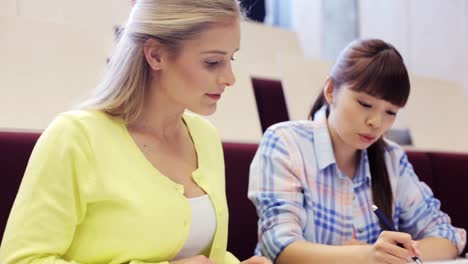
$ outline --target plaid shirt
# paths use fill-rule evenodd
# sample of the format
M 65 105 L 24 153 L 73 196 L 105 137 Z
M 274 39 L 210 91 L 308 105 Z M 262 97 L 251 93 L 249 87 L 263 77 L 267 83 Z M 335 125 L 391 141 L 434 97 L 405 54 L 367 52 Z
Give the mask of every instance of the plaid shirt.
M 275 260 L 284 248 L 294 241 L 303 240 L 321 244 L 340 245 L 352 238 L 374 244 L 382 230 L 371 208 L 372 201 L 371 178 L 366 150 L 361 151 L 361 157 L 353 181 L 342 173 L 337 166 L 327 125 L 324 111 L 320 111 L 315 121 L 302 121 L 286 122 L 274 125 L 266 131 L 250 167 L 249 198 L 256 206 L 259 217 L 258 227 L 259 241 L 255 254 L 263 255 Z M 452 226 L 449 217 L 440 210 L 440 203 L 427 185 L 419 180 L 407 158 L 403 149 L 394 143 L 387 141 L 388 147 L 384 155 L 394 196 L 393 217 L 397 230 L 411 234 L 416 240 L 431 236 L 447 238 L 462 252 L 466 242 L 466 231 Z

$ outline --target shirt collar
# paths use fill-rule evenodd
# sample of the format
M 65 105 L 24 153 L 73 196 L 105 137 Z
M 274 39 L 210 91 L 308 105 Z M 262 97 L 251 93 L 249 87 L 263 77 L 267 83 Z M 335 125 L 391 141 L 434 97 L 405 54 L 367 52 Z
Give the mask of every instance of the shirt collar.
M 317 126 L 314 130 L 314 145 L 316 152 L 316 156 L 318 164 L 319 169 L 322 170 L 332 164 L 336 164 L 336 160 L 334 154 L 330 135 L 327 124 L 327 118 L 326 113 L 328 107 L 324 106 L 314 114 L 314 120 L 317 124 Z

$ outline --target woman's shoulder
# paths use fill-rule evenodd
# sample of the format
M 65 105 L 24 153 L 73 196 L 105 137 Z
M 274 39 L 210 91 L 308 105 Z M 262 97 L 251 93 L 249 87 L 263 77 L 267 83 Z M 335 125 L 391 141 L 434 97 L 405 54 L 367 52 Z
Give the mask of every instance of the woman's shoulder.
M 85 125 L 89 123 L 102 122 L 118 122 L 122 118 L 112 116 L 104 112 L 99 110 L 78 109 L 76 110 L 72 110 L 60 113 L 57 115 L 56 119 L 63 120 L 67 120 Z
M 384 137 L 384 141 L 386 146 L 386 152 L 390 154 L 391 155 L 401 157 L 401 156 L 406 155 L 406 153 L 403 147 L 397 143 L 391 140 Z
M 321 129 L 327 129 L 326 124 L 324 123 L 308 120 L 299 120 L 295 121 L 288 121 L 277 123 L 271 126 L 265 131 L 264 136 L 266 137 L 270 136 L 275 135 L 281 138 L 300 137 L 312 138 L 314 133 Z
M 386 155 L 387 164 L 396 168 L 406 167 L 406 166 L 410 165 L 406 151 L 402 146 L 395 142 L 388 139 L 384 138 L 385 146 L 385 157 Z M 389 161 L 391 164 L 388 163 Z
M 107 131 L 114 126 L 120 126 L 122 122 L 123 122 L 121 118 L 111 116 L 101 111 L 97 110 L 72 110 L 64 112 L 58 114 L 44 132 L 47 133 L 58 133 L 62 135 L 69 135 L 86 134 L 88 135 L 93 133 L 93 131 L 99 132 L 100 131 L 102 132 Z
M 284 153 L 292 151 L 303 153 L 307 152 L 308 153 L 317 147 L 316 141 L 321 142 L 320 137 L 327 136 L 328 130 L 326 123 L 308 120 L 299 120 L 297 121 L 288 121 L 275 124 L 269 127 L 265 132 L 260 143 L 262 151 L 267 151 L 272 148 L 277 149 Z

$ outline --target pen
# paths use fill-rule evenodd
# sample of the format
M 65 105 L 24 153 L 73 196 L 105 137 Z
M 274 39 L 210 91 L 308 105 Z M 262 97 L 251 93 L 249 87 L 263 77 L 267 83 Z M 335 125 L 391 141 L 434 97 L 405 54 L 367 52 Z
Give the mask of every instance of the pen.
M 397 231 L 393 225 L 392 225 L 388 219 L 384 214 L 376 205 L 372 205 L 372 209 L 373 211 L 376 215 L 379 220 L 382 224 L 387 230 L 397 232 Z M 412 257 L 413 261 L 418 264 L 422 264 L 422 262 L 417 256 L 413 256 L 415 257 Z M 398 245 L 402 246 L 401 244 Z

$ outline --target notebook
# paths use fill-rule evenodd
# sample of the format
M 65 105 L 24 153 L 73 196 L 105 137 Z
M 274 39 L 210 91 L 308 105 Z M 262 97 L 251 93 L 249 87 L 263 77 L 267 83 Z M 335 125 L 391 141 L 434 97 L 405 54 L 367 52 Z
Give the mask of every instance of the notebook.
M 464 259 L 448 260 L 429 261 L 425 261 L 422 263 L 427 264 L 468 264 L 468 259 L 462 258 Z M 415 262 L 410 262 L 413 263 Z

